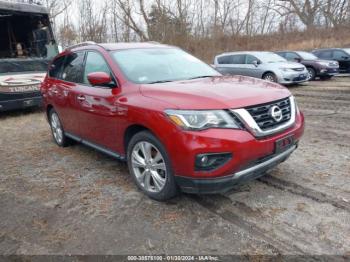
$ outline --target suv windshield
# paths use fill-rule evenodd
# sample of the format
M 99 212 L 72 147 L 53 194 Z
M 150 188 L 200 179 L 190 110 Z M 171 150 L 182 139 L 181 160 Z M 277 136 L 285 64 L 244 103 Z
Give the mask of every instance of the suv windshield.
M 310 53 L 301 51 L 300 52 L 296 52 L 305 60 L 318 60 L 318 58 L 314 55 Z
M 221 75 L 219 73 L 208 65 L 196 58 L 180 49 L 172 48 L 147 48 L 143 49 L 131 49 L 112 52 L 112 56 L 128 79 L 135 83 L 146 84 L 192 79 L 196 78 L 216 76 Z
M 257 57 L 264 63 L 271 63 L 282 62 L 286 62 L 287 60 L 280 56 L 274 53 L 268 52 L 262 52 L 257 55 Z
M 48 67 L 48 61 L 44 60 L 30 60 L 26 61 L 14 59 L 15 60 L 0 60 L 0 74 L 13 73 L 37 72 L 46 72 Z

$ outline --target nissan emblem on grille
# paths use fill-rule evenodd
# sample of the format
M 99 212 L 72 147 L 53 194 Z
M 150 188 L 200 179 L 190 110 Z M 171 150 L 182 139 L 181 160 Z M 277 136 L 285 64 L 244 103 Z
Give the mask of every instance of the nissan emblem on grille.
M 269 113 L 273 119 L 277 122 L 280 122 L 282 120 L 283 116 L 282 111 L 278 106 L 275 105 L 270 108 Z

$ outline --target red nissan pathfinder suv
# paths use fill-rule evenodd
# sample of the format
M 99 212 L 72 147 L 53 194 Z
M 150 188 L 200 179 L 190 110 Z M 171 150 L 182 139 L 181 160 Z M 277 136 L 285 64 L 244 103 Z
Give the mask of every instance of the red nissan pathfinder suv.
M 259 177 L 268 170 L 287 159 L 296 148 L 303 133 L 304 125 L 304 118 L 297 106 L 294 98 L 288 90 L 278 84 L 241 76 L 223 76 L 208 65 L 180 49 L 175 47 L 152 43 L 135 43 L 97 44 L 89 42 L 80 44 L 69 48 L 55 58 L 41 87 L 46 112 L 55 142 L 60 146 L 67 146 L 71 140 L 75 140 L 118 159 L 127 161 L 130 172 L 139 188 L 152 199 L 165 200 L 175 196 L 179 190 L 190 193 L 215 193 L 227 191 L 235 184 Z

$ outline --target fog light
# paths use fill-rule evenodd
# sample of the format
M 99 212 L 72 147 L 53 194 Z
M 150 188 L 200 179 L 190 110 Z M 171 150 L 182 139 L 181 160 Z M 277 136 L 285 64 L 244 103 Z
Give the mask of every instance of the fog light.
M 323 73 L 327 72 L 327 69 L 321 69 L 320 72 Z
M 200 154 L 196 156 L 195 163 L 195 171 L 211 171 L 223 165 L 227 162 L 232 158 L 232 154 L 230 153 L 209 153 L 207 154 Z

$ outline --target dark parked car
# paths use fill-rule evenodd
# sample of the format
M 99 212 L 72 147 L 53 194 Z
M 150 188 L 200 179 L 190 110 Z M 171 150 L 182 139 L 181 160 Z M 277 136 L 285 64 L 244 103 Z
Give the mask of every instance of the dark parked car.
M 328 79 L 339 73 L 339 66 L 338 62 L 330 60 L 322 60 L 313 54 L 308 52 L 300 51 L 280 51 L 275 53 L 290 61 L 302 63 L 307 68 L 308 72 L 308 79 L 313 81 L 316 77 L 320 77 L 322 79 Z
M 329 49 L 322 49 L 314 50 L 312 53 L 321 59 L 334 60 L 338 62 L 339 66 L 340 72 L 346 73 L 350 73 L 350 48 L 343 48 L 345 49 L 339 48 L 331 48 Z

